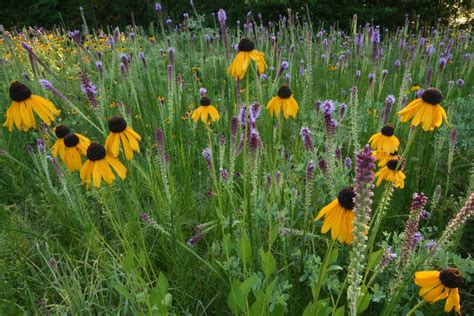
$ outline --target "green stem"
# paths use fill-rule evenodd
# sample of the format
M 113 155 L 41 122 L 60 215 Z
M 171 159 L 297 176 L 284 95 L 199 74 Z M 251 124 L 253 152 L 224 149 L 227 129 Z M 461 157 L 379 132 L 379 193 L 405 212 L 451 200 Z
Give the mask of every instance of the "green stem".
M 318 302 L 322 284 L 322 282 L 324 279 L 327 269 L 328 260 L 333 248 L 334 244 L 335 244 L 335 240 L 331 240 L 325 254 L 319 273 L 317 287 L 315 292 L 314 299 L 313 303 L 316 304 Z
M 414 315 L 415 311 L 426 303 L 425 302 L 424 300 L 421 300 L 418 304 L 413 307 L 406 315 L 406 316 L 410 316 Z

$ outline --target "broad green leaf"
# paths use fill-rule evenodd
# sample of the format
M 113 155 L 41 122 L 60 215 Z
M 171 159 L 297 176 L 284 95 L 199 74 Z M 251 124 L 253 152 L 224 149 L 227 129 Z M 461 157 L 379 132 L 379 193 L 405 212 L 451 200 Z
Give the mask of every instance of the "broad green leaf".
M 112 282 L 112 287 L 122 296 L 130 300 L 132 300 L 132 297 L 128 290 L 122 283 L 118 282 L 114 282 L 113 284 Z
M 278 236 L 280 231 L 280 225 L 278 224 L 274 224 L 270 231 L 269 243 L 271 247 Z
M 371 270 L 379 263 L 382 257 L 383 253 L 383 249 L 379 249 L 371 254 L 369 257 L 368 262 L 368 269 Z
M 357 304 L 357 312 L 360 313 L 361 313 L 367 309 L 370 303 L 370 296 L 367 288 L 364 284 L 361 288 L 361 294 L 358 299 Z
M 265 252 L 262 247 L 260 250 L 261 262 L 261 266 L 264 273 L 266 277 L 269 277 L 276 269 L 276 262 L 274 257 L 271 252 L 272 251 Z
M 338 308 L 334 314 L 334 316 L 344 316 L 345 314 L 345 306 L 342 306 Z
M 244 265 L 246 265 L 247 264 L 251 254 L 251 246 L 249 237 L 245 234 L 243 234 L 239 241 L 238 246 L 239 257 L 240 257 Z

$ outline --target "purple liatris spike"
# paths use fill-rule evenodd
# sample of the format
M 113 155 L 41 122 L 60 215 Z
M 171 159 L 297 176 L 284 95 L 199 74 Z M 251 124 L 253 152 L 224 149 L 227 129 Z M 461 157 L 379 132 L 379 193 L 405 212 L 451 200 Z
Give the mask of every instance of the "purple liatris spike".
M 388 95 L 385 100 L 384 107 L 382 111 L 381 112 L 381 118 L 382 124 L 383 126 L 387 125 L 388 120 L 392 111 L 393 105 L 394 105 L 396 100 L 395 96 L 391 95 Z
M 427 200 L 426 196 L 422 193 L 414 193 L 410 210 L 409 219 L 408 217 L 403 235 L 400 252 L 400 257 L 398 262 L 398 266 L 400 267 L 408 263 L 409 263 L 413 251 L 419 241 L 417 235 L 421 212 L 423 211 L 426 205 Z
M 231 126 L 230 130 L 231 136 L 231 141 L 235 144 L 237 139 L 238 127 L 239 123 L 239 119 L 237 116 L 233 116 L 231 119 Z
M 212 170 L 213 165 L 212 162 L 212 153 L 210 148 L 205 148 L 202 153 L 202 155 L 204 158 L 207 166 L 209 170 Z
M 311 130 L 308 128 L 310 127 L 303 126 L 300 131 L 300 135 L 303 141 L 305 149 L 311 151 L 315 148 L 314 147 L 311 135 Z
M 397 258 L 397 255 L 394 251 L 393 253 L 392 247 L 388 247 L 384 249 L 381 260 L 379 264 L 379 266 L 376 270 L 379 272 L 382 272 L 393 260 Z
M 97 107 L 97 99 L 96 101 L 97 90 L 96 86 L 93 84 L 90 78 L 86 72 L 82 71 L 81 70 L 80 79 L 80 87 L 82 92 L 87 98 L 90 104 L 94 106 L 95 107 Z
M 162 8 L 160 3 L 156 2 L 155 5 L 155 10 L 159 13 L 161 12 Z
M 459 78 L 456 82 L 456 83 L 458 87 L 458 88 L 462 88 L 464 85 L 465 84 L 464 80 L 460 79 Z
M 257 152 L 261 143 L 260 137 L 257 129 L 253 128 L 252 129 L 249 134 L 249 138 L 248 143 L 250 150 L 254 152 Z
M 44 139 L 40 138 L 37 138 L 37 145 L 38 151 L 43 152 L 45 151 L 45 143 Z
M 310 160 L 307 165 L 306 172 L 306 177 L 308 180 L 312 180 L 314 177 L 314 173 L 316 166 L 313 160 Z
M 229 179 L 229 173 L 227 169 L 221 168 L 220 169 L 220 176 L 223 182 L 227 182 Z
M 147 67 L 147 65 L 144 52 L 140 51 L 138 54 L 139 58 L 141 59 L 144 66 Z
M 415 92 L 415 98 L 422 98 L 422 96 L 425 90 L 423 89 L 421 89 Z
M 206 89 L 202 87 L 202 88 L 199 89 L 199 93 L 201 97 L 205 97 L 207 94 L 207 89 Z
M 103 63 L 101 61 L 97 61 L 96 64 L 96 69 L 99 73 L 100 74 L 104 73 L 103 72 Z
M 261 107 L 259 103 L 255 102 L 251 104 L 249 108 L 249 118 L 250 124 L 251 124 L 253 128 L 255 124 L 260 115 L 260 109 Z
M 345 103 L 341 103 L 339 106 L 339 114 L 341 118 L 343 118 L 346 110 L 347 109 L 347 105 Z
M 369 83 L 369 85 L 373 85 L 373 84 L 375 80 L 375 73 L 369 73 L 368 77 Z
M 347 297 L 350 302 L 350 306 L 351 314 L 355 315 L 356 308 L 358 299 L 361 293 L 362 272 L 364 272 L 367 253 L 367 241 L 366 230 L 370 223 L 373 192 L 372 191 L 374 186 L 373 181 L 374 180 L 375 158 L 368 144 L 361 151 L 356 154 L 356 171 L 354 189 L 355 196 L 354 199 L 354 210 L 355 216 L 353 222 L 353 238 L 348 271 L 348 278 L 349 286 L 347 292 Z
M 331 115 L 333 112 L 335 108 L 334 102 L 331 100 L 326 100 L 321 103 L 320 108 L 324 115 Z
M 60 178 L 64 177 L 64 173 L 63 173 L 54 157 L 50 156 L 52 155 L 47 155 L 47 159 L 51 162 L 51 164 L 53 167 L 56 173 Z
M 40 80 L 39 81 L 40 85 L 43 89 L 51 92 L 58 97 L 65 99 L 63 98 L 65 98 L 63 94 L 55 87 L 54 87 L 52 83 L 47 80 L 43 79 L 42 79 Z
M 319 166 L 319 167 L 323 173 L 327 173 L 328 169 L 328 165 L 326 160 L 322 159 L 318 162 Z
M 352 167 L 352 159 L 350 157 L 346 157 L 344 161 L 344 164 L 347 169 L 351 169 Z

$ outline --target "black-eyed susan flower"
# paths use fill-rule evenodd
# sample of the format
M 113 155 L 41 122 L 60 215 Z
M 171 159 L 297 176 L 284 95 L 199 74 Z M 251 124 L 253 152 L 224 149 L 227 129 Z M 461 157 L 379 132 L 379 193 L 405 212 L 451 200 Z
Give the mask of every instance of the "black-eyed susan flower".
M 395 187 L 403 189 L 404 187 L 404 180 L 406 177 L 400 167 L 397 171 L 397 166 L 400 160 L 397 159 L 392 159 L 387 162 L 387 164 L 376 172 L 375 177 L 377 177 L 376 186 L 379 186 L 382 180 L 388 181 L 393 183 Z
M 126 177 L 127 169 L 120 161 L 120 160 L 107 153 L 105 147 L 97 143 L 91 143 L 87 149 L 87 159 L 80 171 L 80 177 L 83 183 L 85 183 L 88 188 L 91 182 L 93 182 L 94 187 L 99 189 L 102 179 L 110 185 L 115 180 L 115 176 L 112 170 L 112 168 L 123 181 Z
M 423 93 L 421 97 L 416 99 L 411 102 L 404 108 L 400 111 L 398 113 L 401 122 L 406 122 L 411 119 L 411 125 L 414 126 L 421 124 L 424 131 L 433 131 L 437 127 L 441 127 L 443 119 L 447 122 L 447 116 L 446 112 L 439 103 L 442 101 L 443 97 L 442 92 L 435 88 L 428 88 Z
M 29 87 L 15 80 L 10 86 L 9 92 L 12 103 L 6 112 L 6 120 L 3 125 L 11 132 L 14 125 L 18 129 L 25 132 L 32 128 L 36 129 L 37 127 L 36 121 L 33 113 L 35 113 L 45 124 L 49 126 L 61 112 L 57 109 L 52 102 L 38 95 L 33 95 Z
M 373 135 L 369 140 L 372 149 L 379 151 L 383 151 L 388 154 L 397 151 L 400 143 L 398 139 L 394 134 L 394 127 L 387 125 L 382 128 L 380 132 Z
M 414 283 L 421 287 L 418 294 L 426 301 L 432 303 L 444 299 L 446 299 L 444 310 L 445 312 L 449 312 L 454 308 L 456 312 L 461 313 L 460 300 L 458 288 L 462 283 L 462 277 L 458 269 L 452 268 L 448 268 L 441 271 L 419 271 L 415 273 Z
M 353 239 L 353 222 L 355 215 L 353 211 L 355 194 L 353 186 L 349 186 L 340 191 L 337 198 L 323 208 L 321 210 L 315 220 L 316 221 L 324 216 L 323 224 L 320 232 L 324 234 L 331 230 L 331 237 L 333 240 L 337 240 L 342 243 L 351 244 Z
M 283 111 L 284 117 L 287 118 L 291 116 L 295 119 L 299 108 L 298 104 L 292 95 L 291 90 L 287 85 L 282 85 L 279 89 L 277 95 L 270 100 L 267 105 L 267 109 L 270 111 L 270 115 L 273 116 L 279 117 L 281 111 Z
M 251 60 L 253 60 L 257 65 L 257 69 L 260 74 L 264 72 L 267 67 L 267 65 L 264 58 L 265 54 L 256 50 L 255 49 L 255 45 L 250 39 L 246 38 L 242 38 L 238 46 L 239 51 L 236 55 L 227 72 L 236 79 L 243 79 L 246 73 Z
M 52 148 L 54 158 L 59 156 L 64 162 L 64 156 L 66 147 L 64 141 L 64 137 L 69 134 L 71 132 L 69 128 L 65 125 L 57 125 L 54 130 L 57 137 L 58 138 Z
M 118 157 L 120 150 L 120 144 L 121 144 L 126 160 L 133 160 L 133 152 L 140 153 L 139 144 L 141 140 L 141 136 L 128 126 L 126 120 L 119 116 L 114 116 L 109 120 L 108 124 L 110 132 L 107 138 L 105 143 L 105 147 L 110 154 L 114 157 Z
M 211 119 L 213 121 L 215 121 L 219 120 L 220 116 L 216 108 L 212 105 L 211 106 L 211 101 L 207 96 L 203 96 L 200 101 L 200 105 L 197 109 L 193 111 L 192 116 L 192 118 L 196 123 L 200 118 L 204 124 L 209 124 Z M 209 119 L 210 116 L 210 120 Z
M 87 150 L 90 144 L 90 140 L 84 136 L 79 134 L 73 133 L 68 133 L 63 139 L 65 147 L 65 151 L 63 156 L 60 155 L 60 157 L 65 164 L 70 173 L 81 169 L 82 165 L 82 156 L 85 156 L 87 154 Z
M 374 156 L 376 161 L 378 161 L 377 166 L 380 167 L 385 166 L 389 160 L 394 159 L 398 159 L 398 151 L 393 152 L 388 154 L 382 150 L 378 150 L 373 151 L 373 156 Z

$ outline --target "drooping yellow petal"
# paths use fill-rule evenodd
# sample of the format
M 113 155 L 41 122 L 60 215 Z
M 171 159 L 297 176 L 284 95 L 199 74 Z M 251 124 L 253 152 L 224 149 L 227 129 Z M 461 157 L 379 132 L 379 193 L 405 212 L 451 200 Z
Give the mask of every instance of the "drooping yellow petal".
M 220 116 L 217 110 L 214 106 L 210 105 L 209 108 L 209 113 L 211 117 L 212 121 L 216 121 L 219 120 Z
M 326 215 L 330 212 L 336 207 L 339 205 L 338 200 L 337 198 L 335 199 L 327 205 L 321 209 L 321 210 L 315 219 L 315 221 L 319 220 L 322 216 Z
M 102 160 L 98 160 L 93 162 L 92 171 L 92 178 L 94 187 L 99 188 L 101 183 L 102 173 L 101 166 L 98 162 Z
M 118 159 L 113 157 L 109 155 L 106 155 L 105 159 L 115 171 L 119 177 L 123 180 L 126 178 L 127 169 L 126 168 Z
M 124 154 L 127 160 L 129 160 L 129 161 L 133 159 L 133 151 L 131 146 L 127 138 L 124 133 L 118 133 L 119 138 L 120 137 Z

